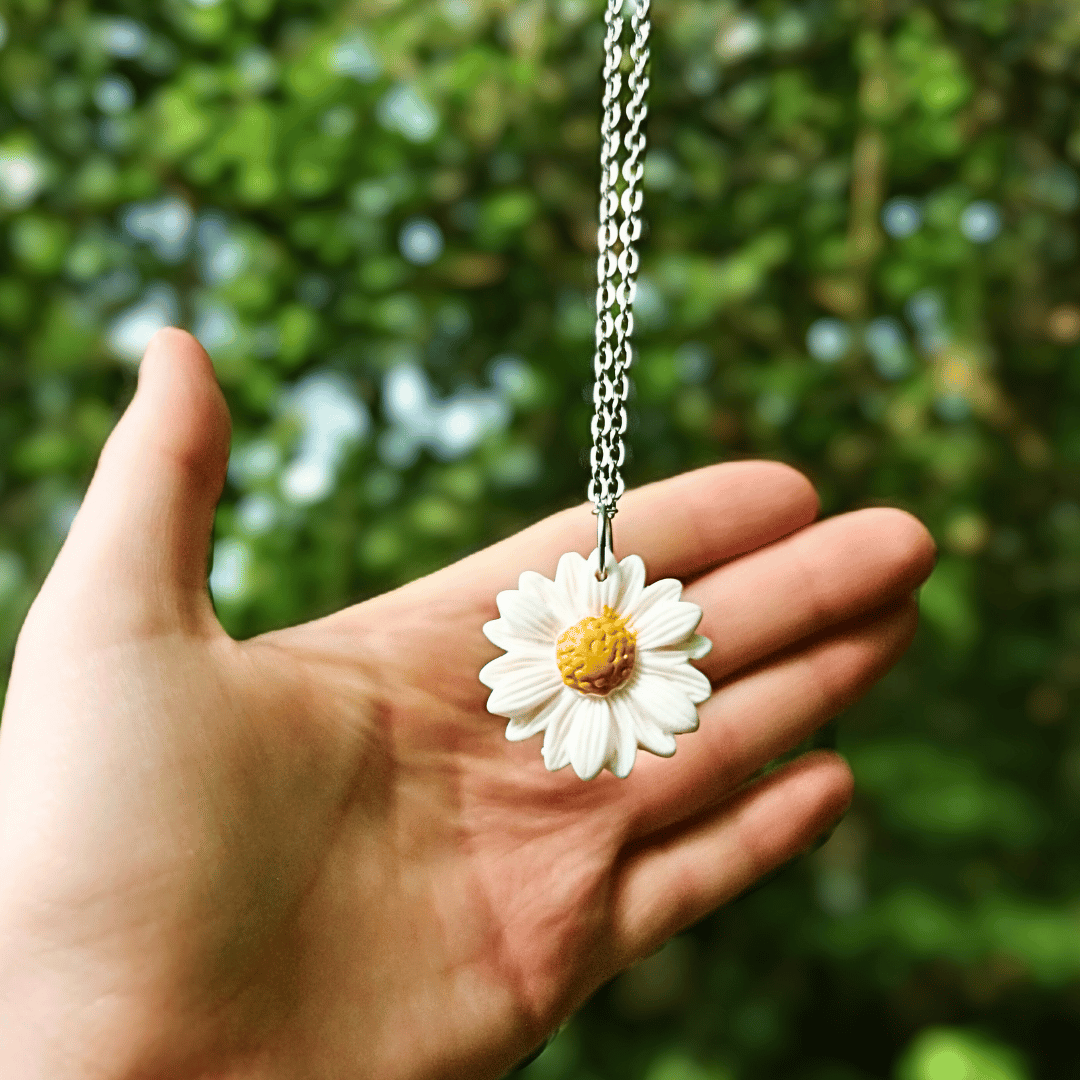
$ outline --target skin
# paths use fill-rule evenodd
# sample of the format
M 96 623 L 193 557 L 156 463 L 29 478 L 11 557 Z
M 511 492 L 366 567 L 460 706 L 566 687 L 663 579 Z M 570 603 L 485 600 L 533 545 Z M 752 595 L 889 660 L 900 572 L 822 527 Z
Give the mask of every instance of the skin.
M 204 351 L 183 331 L 164 330 L 150 344 L 133 401 L 110 437 L 70 534 L 24 624 L 0 730 L 0 1076 L 142 1080 L 495 1078 L 519 1060 L 604 981 L 811 844 L 849 805 L 853 779 L 841 757 L 818 751 L 756 779 L 760 769 L 861 695 L 907 648 L 917 621 L 912 593 L 932 569 L 934 546 L 920 523 L 898 510 L 868 509 L 816 523 L 817 499 L 806 478 L 779 463 L 718 464 L 626 494 L 617 521 L 616 554 L 641 553 L 651 577 L 680 576 L 716 646 L 700 664 L 717 689 L 670 761 L 642 753 L 629 780 L 545 772 L 536 740 L 509 744 L 476 673 L 499 652 L 480 631 L 497 613 L 494 597 L 528 567 L 552 577 L 561 552 L 590 549 L 595 521 L 586 505 L 563 512 L 425 579 L 313 622 L 236 642 L 216 622 L 204 575 L 213 514 L 224 480 L 230 433 L 228 411 Z

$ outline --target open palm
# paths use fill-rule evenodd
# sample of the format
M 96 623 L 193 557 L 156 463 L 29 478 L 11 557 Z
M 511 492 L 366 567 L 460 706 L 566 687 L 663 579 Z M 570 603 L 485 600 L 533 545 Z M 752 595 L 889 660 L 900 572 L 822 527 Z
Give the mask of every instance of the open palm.
M 652 577 L 678 576 L 705 613 L 701 629 L 716 644 L 701 666 L 717 689 L 670 761 L 642 754 L 629 780 L 546 772 L 535 740 L 507 743 L 476 674 L 497 652 L 480 630 L 496 613 L 493 597 L 529 568 L 551 576 L 562 551 L 588 552 L 594 523 L 587 506 L 564 512 L 424 580 L 313 622 L 237 643 L 216 623 L 203 574 L 212 518 L 223 481 L 229 438 L 227 411 L 204 353 L 187 334 L 163 331 L 144 359 L 137 396 L 108 443 L 80 513 L 20 635 L 0 739 L 0 1074 L 23 1077 L 314 1078 L 498 1077 L 600 984 L 809 844 L 848 804 L 852 779 L 841 758 L 818 752 L 747 782 L 867 688 L 906 648 L 917 620 L 911 593 L 931 569 L 933 545 L 917 521 L 895 510 L 866 510 L 815 524 L 817 501 L 806 479 L 780 464 L 718 465 L 627 494 L 617 522 L 616 554 L 640 553 Z

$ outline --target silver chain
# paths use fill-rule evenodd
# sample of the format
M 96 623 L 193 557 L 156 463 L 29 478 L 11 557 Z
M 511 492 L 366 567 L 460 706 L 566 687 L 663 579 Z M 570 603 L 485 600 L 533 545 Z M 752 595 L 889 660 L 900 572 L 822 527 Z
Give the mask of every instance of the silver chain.
M 623 0 L 607 0 L 605 50 L 598 244 L 596 350 L 594 356 L 594 415 L 592 421 L 591 478 L 587 492 L 599 517 L 600 574 L 605 572 L 604 548 L 610 544 L 610 522 L 625 487 L 620 470 L 625 460 L 626 402 L 629 391 L 628 370 L 632 361 L 633 305 L 639 259 L 635 244 L 640 239 L 643 193 L 637 186 L 642 176 L 646 137 L 642 127 L 647 114 L 645 98 L 650 82 L 645 70 L 649 60 L 649 0 L 637 0 L 631 19 L 633 41 L 630 47 L 631 68 L 627 81 L 630 98 L 624 112 L 630 128 L 623 134 L 621 120 Z M 619 174 L 626 183 L 620 196 L 616 190 Z M 628 153 L 620 164 L 621 149 Z M 616 254 L 616 240 L 622 245 Z

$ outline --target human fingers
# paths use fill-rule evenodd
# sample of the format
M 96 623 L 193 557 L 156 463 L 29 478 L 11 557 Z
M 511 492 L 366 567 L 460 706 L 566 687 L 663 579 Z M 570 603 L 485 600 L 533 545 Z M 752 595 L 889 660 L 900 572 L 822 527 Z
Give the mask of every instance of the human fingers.
M 152 338 L 140 367 L 137 392 L 104 446 L 91 483 L 35 608 L 53 611 L 58 603 L 65 612 L 64 625 L 78 625 L 82 611 L 100 634 L 107 624 L 150 628 L 214 619 L 206 584 L 206 570 L 214 511 L 224 483 L 230 440 L 230 415 L 207 354 L 192 335 L 170 327 Z
M 270 634 L 278 641 L 306 640 L 317 633 L 322 647 L 331 647 L 344 655 L 355 655 L 359 648 L 374 654 L 388 646 L 393 655 L 425 657 L 424 681 L 441 695 L 471 709 L 482 708 L 487 692 L 475 675 L 497 652 L 481 631 L 484 623 L 498 616 L 495 599 L 500 590 L 517 588 L 520 573 L 531 568 L 553 578 L 561 554 L 572 549 L 586 556 L 595 543 L 595 518 L 586 504 L 553 515 L 511 537 L 390 594 L 350 607 L 305 625 Z M 614 530 L 617 554 L 639 553 L 645 560 L 650 578 L 697 575 L 720 562 L 772 542 L 812 521 L 819 510 L 815 491 L 803 474 L 781 463 L 758 461 L 714 465 L 626 492 Z
M 931 573 L 935 555 L 934 542 L 921 522 L 901 510 L 874 508 L 845 514 L 810 525 L 794 534 L 711 571 L 688 586 L 682 596 L 704 609 L 699 631 L 712 641 L 712 651 L 696 666 L 715 681 L 807 638 L 911 594 Z
M 813 487 L 801 473 L 778 462 L 750 461 L 713 465 L 626 492 L 614 523 L 614 547 L 618 558 L 634 552 L 644 558 L 650 578 L 693 576 L 723 561 L 769 543 L 815 520 L 819 504 Z M 496 591 L 515 587 L 520 573 L 528 568 L 553 576 L 559 557 L 568 550 L 588 555 L 596 543 L 596 520 L 588 503 L 555 514 L 450 568 L 456 580 L 480 583 L 493 599 Z
M 756 880 L 799 853 L 846 810 L 852 794 L 852 776 L 846 762 L 835 753 L 818 751 L 806 755 L 764 777 L 719 807 L 682 826 L 633 848 L 621 858 L 613 891 L 612 952 L 621 967 L 652 953 L 666 940 L 742 892 Z
M 641 754 L 613 809 L 623 816 L 625 835 L 640 837 L 686 820 L 724 798 L 760 768 L 805 740 L 826 721 L 856 701 L 907 650 L 919 620 L 915 601 L 909 598 L 745 673 L 720 687 L 700 709 L 700 727 L 695 733 L 680 737 L 678 753 L 669 761 Z

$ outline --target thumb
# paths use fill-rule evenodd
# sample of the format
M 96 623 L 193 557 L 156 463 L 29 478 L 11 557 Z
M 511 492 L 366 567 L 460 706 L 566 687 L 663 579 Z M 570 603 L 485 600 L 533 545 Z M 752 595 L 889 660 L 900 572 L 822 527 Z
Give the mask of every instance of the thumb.
M 207 354 L 192 335 L 169 327 L 153 336 L 140 367 L 136 394 L 105 444 L 94 476 L 43 591 L 61 599 L 67 612 L 86 610 L 77 600 L 88 599 L 97 619 L 143 631 L 203 625 L 214 617 L 205 579 L 213 517 L 226 474 L 231 430 L 229 412 Z

